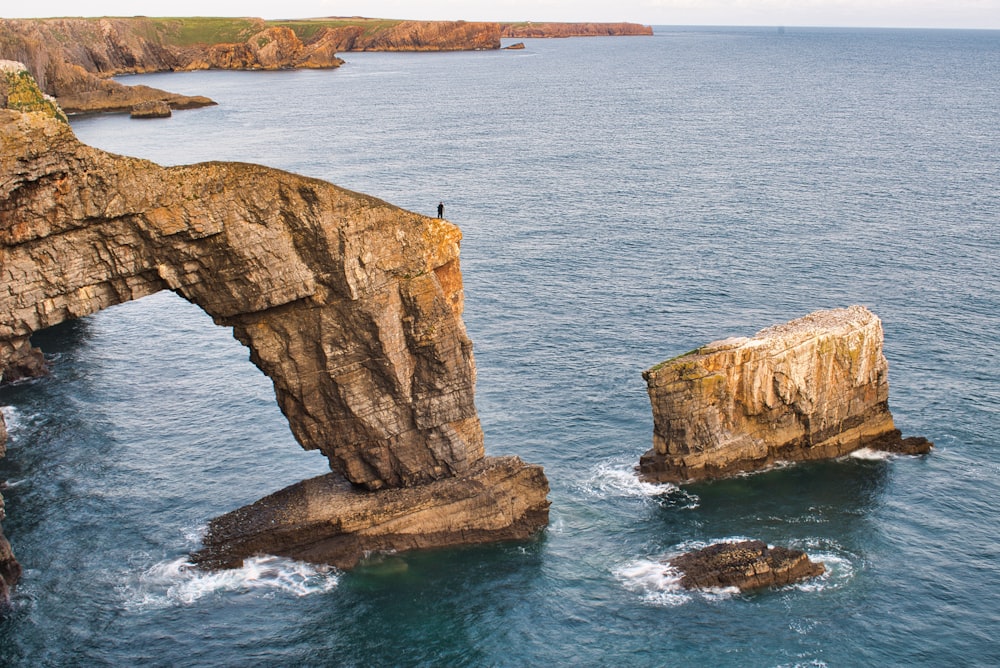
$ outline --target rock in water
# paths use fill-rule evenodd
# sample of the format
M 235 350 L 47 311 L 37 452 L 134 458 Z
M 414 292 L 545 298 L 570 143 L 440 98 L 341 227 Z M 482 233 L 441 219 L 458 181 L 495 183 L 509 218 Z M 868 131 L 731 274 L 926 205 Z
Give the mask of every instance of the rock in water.
M 654 417 L 654 447 L 640 459 L 640 473 L 653 481 L 682 481 L 713 478 L 764 468 L 780 461 L 811 460 L 841 456 L 863 447 L 914 453 L 928 452 L 932 444 L 922 438 L 902 440 L 888 408 L 888 365 L 883 353 L 883 333 L 880 319 L 862 306 L 816 312 L 785 324 L 763 330 L 752 338 L 734 338 L 718 341 L 644 371 Z
M 130 117 L 135 118 L 145 119 L 152 118 L 169 118 L 172 114 L 171 109 L 168 103 L 162 100 L 152 100 L 133 105 L 130 112 Z
M 298 483 L 212 521 L 203 540 L 203 549 L 193 555 L 193 562 L 209 568 L 238 567 L 246 557 L 265 553 L 350 569 L 368 552 L 399 552 L 412 549 L 529 538 L 546 523 L 549 503 L 546 498 L 548 487 L 541 467 L 525 465 L 517 456 L 482 459 L 468 474 L 414 487 L 366 492 L 353 487 L 337 475 L 329 474 Z
M 477 542 L 531 533 L 547 523 L 547 483 L 541 469 L 512 458 L 484 458 L 483 435 L 473 399 L 475 370 L 471 344 L 462 321 L 463 289 L 459 260 L 460 230 L 447 221 L 425 217 L 328 183 L 256 165 L 219 162 L 164 168 L 147 161 L 113 155 L 81 144 L 63 118 L 50 113 L 0 110 L 0 250 L 5 278 L 0 297 L 0 374 L 38 357 L 28 342 L 32 332 L 166 289 L 200 306 L 250 349 L 250 358 L 273 382 L 278 402 L 301 446 L 323 451 L 332 469 L 358 487 L 372 491 L 440 483 L 422 492 L 372 495 L 354 490 L 350 507 L 365 507 L 353 515 L 327 513 L 329 537 L 350 533 L 360 550 Z M 254 539 L 254 550 L 282 554 L 282 547 Z M 283 541 L 303 527 L 295 526 L 269 533 Z M 318 523 L 308 527 L 310 541 L 323 542 Z M 387 541 L 386 533 L 408 536 L 406 540 Z M 476 517 L 474 510 L 490 507 L 498 510 Z M 300 523 L 302 514 L 285 513 L 289 521 Z
M 668 565 L 682 574 L 680 585 L 688 589 L 706 589 L 736 587 L 743 591 L 773 586 L 782 586 L 825 573 L 825 564 L 812 562 L 803 551 L 779 547 L 768 547 L 763 541 L 753 540 L 734 543 L 720 543 L 671 559 Z

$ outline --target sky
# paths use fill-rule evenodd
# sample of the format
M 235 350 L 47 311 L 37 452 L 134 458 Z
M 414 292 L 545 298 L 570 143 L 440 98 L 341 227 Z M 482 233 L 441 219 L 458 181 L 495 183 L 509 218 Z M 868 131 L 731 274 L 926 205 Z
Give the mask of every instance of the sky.
M 1000 29 L 1000 0 L 594 0 L 282 0 L 245 0 L 238 2 L 218 0 L 35 0 L 22 2 L 3 0 L 0 18 L 19 18 L 62 16 L 253 16 L 270 19 L 332 16 L 351 16 L 435 20 L 504 21 L 526 20 L 541 21 L 629 21 L 652 25 L 733 25 Z

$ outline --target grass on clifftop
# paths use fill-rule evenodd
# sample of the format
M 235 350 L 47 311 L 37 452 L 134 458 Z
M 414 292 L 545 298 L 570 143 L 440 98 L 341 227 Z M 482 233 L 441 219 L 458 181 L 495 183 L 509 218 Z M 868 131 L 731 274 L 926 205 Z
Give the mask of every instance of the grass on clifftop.
M 304 42 L 308 41 L 324 28 L 362 27 L 364 29 L 362 35 L 367 36 L 389 29 L 404 21 L 396 19 L 340 18 L 320 18 L 316 19 L 286 20 L 267 21 L 267 26 L 289 27 Z
M 263 21 L 259 19 L 242 18 L 189 17 L 175 18 L 162 17 L 148 19 L 162 37 L 163 42 L 179 46 L 191 46 L 204 44 L 241 43 L 267 27 L 286 27 L 291 29 L 301 41 L 306 42 L 313 38 L 324 28 L 363 27 L 365 36 L 388 29 L 403 21 L 394 19 L 343 18 L 328 18 Z
M 251 36 L 261 31 L 264 27 L 264 22 L 259 19 L 243 18 L 186 17 L 188 18 L 153 18 L 149 19 L 164 38 L 164 42 L 179 46 L 191 46 L 205 44 L 236 43 L 246 42 Z

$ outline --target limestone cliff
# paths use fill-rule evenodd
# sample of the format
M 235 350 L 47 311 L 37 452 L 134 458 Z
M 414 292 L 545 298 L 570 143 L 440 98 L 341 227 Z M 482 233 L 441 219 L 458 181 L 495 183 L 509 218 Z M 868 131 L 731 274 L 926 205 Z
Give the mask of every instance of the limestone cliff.
M 633 23 L 587 23 L 520 22 L 501 24 L 501 35 L 505 38 L 554 38 L 590 36 L 647 36 L 653 34 L 652 27 Z
M 81 144 L 66 123 L 48 114 L 1 110 L 0 119 L 0 373 L 38 359 L 28 340 L 34 331 L 168 288 L 204 309 L 249 348 L 251 359 L 273 381 L 278 402 L 301 446 L 323 451 L 332 469 L 357 486 L 370 490 L 429 485 L 424 506 L 486 488 L 461 481 L 494 460 L 484 460 L 483 436 L 473 400 L 475 373 L 471 342 L 462 323 L 463 291 L 459 262 L 460 231 L 445 220 L 427 218 L 314 179 L 249 164 L 211 163 L 165 168 L 146 161 L 113 155 Z M 526 533 L 545 524 L 547 484 L 539 469 L 508 458 L 496 465 L 512 475 L 531 470 L 514 492 L 530 510 L 506 517 Z M 467 517 L 470 541 L 498 534 L 495 517 L 476 534 L 477 517 Z M 448 530 L 433 525 L 433 517 L 425 523 L 407 520 L 430 536 L 447 534 L 446 545 L 456 540 Z M 378 497 L 368 494 L 368 520 L 377 520 Z M 340 524 L 326 526 L 333 535 Z
M 144 86 L 126 86 L 108 78 L 114 75 L 166 71 L 209 69 L 252 69 L 333 68 L 342 63 L 328 42 L 320 39 L 305 44 L 287 27 L 269 26 L 261 19 L 201 20 L 156 19 L 136 18 L 0 20 L 0 57 L 25 63 L 43 91 L 57 98 L 66 112 L 126 111 L 143 102 L 164 101 L 174 108 L 188 108 L 214 104 L 210 99 L 200 96 L 183 96 Z
M 341 25 L 328 25 L 317 37 L 336 47 L 336 51 L 446 51 L 469 50 L 495 50 L 500 48 L 500 27 L 499 23 L 454 21 L 348 21 Z
M 888 407 L 888 365 L 883 353 L 883 332 L 880 319 L 862 306 L 822 311 L 762 331 L 752 338 L 736 338 L 717 341 L 644 372 L 654 416 L 654 447 L 641 458 L 640 471 L 647 478 L 664 482 L 718 477 L 766 467 L 778 462 L 836 457 L 866 446 L 893 450 L 925 452 L 931 447 L 924 439 L 900 439 Z

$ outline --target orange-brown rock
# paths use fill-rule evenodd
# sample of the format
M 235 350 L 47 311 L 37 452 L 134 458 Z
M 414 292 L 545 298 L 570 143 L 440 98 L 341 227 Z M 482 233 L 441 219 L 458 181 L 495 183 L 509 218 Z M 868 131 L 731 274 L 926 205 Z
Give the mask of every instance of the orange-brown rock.
M 164 168 L 147 161 L 112 155 L 79 143 L 68 124 L 49 113 L 0 110 L 0 372 L 34 355 L 28 339 L 32 332 L 161 290 L 171 290 L 204 309 L 250 349 L 251 360 L 273 381 L 278 402 L 299 444 L 325 453 L 332 469 L 358 487 L 370 490 L 444 483 L 490 467 L 473 398 L 475 374 L 472 346 L 462 321 L 463 290 L 459 261 L 460 230 L 445 220 L 424 217 L 331 184 L 256 165 L 219 162 Z M 508 460 L 507 471 L 523 484 L 488 492 L 512 507 L 511 522 L 527 531 L 541 528 L 546 512 L 544 477 L 537 468 Z M 474 516 L 463 526 L 470 541 L 484 540 L 498 530 L 495 517 L 477 533 Z M 435 529 L 429 518 L 423 529 L 450 544 L 457 538 L 449 527 Z M 431 504 L 456 502 L 443 491 L 427 494 L 422 503 Z M 519 478 L 518 468 L 534 471 Z
M 192 556 L 195 563 L 208 568 L 236 567 L 247 557 L 262 554 L 275 554 L 303 561 L 330 564 L 343 569 L 351 568 L 368 552 L 391 552 L 483 542 L 527 539 L 547 522 L 547 483 L 540 467 L 527 465 L 515 456 L 483 459 L 463 475 L 420 486 L 363 493 L 339 477 L 331 473 L 299 483 L 211 521 L 203 542 L 204 547 Z
M 770 547 L 762 541 L 753 540 L 733 543 L 718 543 L 674 558 L 669 561 L 669 566 L 682 574 L 680 584 L 686 589 L 714 589 L 735 587 L 743 591 L 790 584 L 823 574 L 825 570 L 824 564 L 812 562 L 803 551 L 780 547 Z
M 633 23 L 595 23 L 520 22 L 501 24 L 501 36 L 505 38 L 555 38 L 589 36 L 647 36 L 653 34 L 652 27 Z
M 918 453 L 926 452 L 932 446 L 924 439 L 901 439 L 888 407 L 888 365 L 883 353 L 883 332 L 880 319 L 862 306 L 822 311 L 762 331 L 752 338 L 735 338 L 718 341 L 644 371 L 654 416 L 654 447 L 640 459 L 640 473 L 649 480 L 680 481 L 719 477 L 768 467 L 779 461 L 796 461 L 838 457 L 863 447 Z
M 445 51 L 468 50 L 494 50 L 500 48 L 500 27 L 499 23 L 454 21 L 398 21 L 373 30 L 369 23 L 363 21 L 353 25 L 326 28 L 318 38 L 336 46 L 336 51 Z
M 183 96 L 145 86 L 126 86 L 108 78 L 121 74 L 217 68 L 230 69 L 334 68 L 343 63 L 324 41 L 304 44 L 288 27 L 268 26 L 262 19 L 232 19 L 233 26 L 226 38 L 237 41 L 213 41 L 189 43 L 179 35 L 184 31 L 184 19 L 159 20 L 136 18 L 0 20 L 0 57 L 25 63 L 43 91 L 56 97 L 66 112 L 127 111 L 137 104 L 154 101 L 165 102 L 175 110 L 215 104 L 203 96 Z

